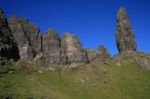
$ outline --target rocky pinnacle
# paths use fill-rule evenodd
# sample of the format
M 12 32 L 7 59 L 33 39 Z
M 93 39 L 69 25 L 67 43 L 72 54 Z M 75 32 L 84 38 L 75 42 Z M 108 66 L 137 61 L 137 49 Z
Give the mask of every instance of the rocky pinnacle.
M 135 35 L 133 31 L 132 30 L 132 29 L 129 17 L 125 8 L 122 7 L 122 9 L 121 7 L 117 14 L 117 25 L 116 40 L 117 46 L 119 53 L 127 53 L 136 51 L 137 48 L 135 39 Z

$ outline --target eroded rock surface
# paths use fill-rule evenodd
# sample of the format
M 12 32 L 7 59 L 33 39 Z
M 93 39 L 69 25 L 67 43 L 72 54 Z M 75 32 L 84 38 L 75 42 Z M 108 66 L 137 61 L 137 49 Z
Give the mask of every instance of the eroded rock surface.
M 14 37 L 15 37 L 15 41 L 17 42 L 19 50 L 20 58 L 23 59 L 28 60 L 32 60 L 37 54 L 41 52 L 41 40 L 40 31 L 38 27 L 32 23 L 30 22 L 26 19 L 22 18 L 18 18 L 14 16 L 10 18 L 9 25 L 10 28 Z
M 63 49 L 61 46 L 61 42 L 59 36 L 57 32 L 51 29 L 49 29 L 45 35 L 43 37 L 42 46 L 42 50 L 46 59 L 48 60 L 44 61 L 47 63 L 45 64 L 67 64 L 67 58 Z
M 118 10 L 117 19 L 117 26 L 116 39 L 117 47 L 119 51 L 119 53 L 128 53 L 136 51 L 137 48 L 135 39 L 135 35 L 133 31 L 132 30 L 130 20 L 128 15 L 125 9 L 126 8 L 120 8 L 119 12 Z
M 0 65 L 7 64 L 5 63 L 10 62 L 8 61 L 12 59 L 14 60 L 18 60 L 19 58 L 19 53 L 17 45 L 14 41 L 14 39 L 12 35 L 9 27 L 8 26 L 7 20 L 4 13 L 2 9 L 0 9 Z
M 86 51 L 82 48 L 82 45 L 79 39 L 75 36 L 69 33 L 64 33 L 64 34 L 61 39 L 61 44 L 62 46 L 65 50 L 68 60 L 68 61 L 70 64 L 75 63 L 87 63 L 88 61 L 88 59 Z

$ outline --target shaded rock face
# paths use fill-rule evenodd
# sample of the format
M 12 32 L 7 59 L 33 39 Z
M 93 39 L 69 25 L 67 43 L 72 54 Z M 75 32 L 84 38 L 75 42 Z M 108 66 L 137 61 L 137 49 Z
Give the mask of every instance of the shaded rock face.
M 45 59 L 45 64 L 67 64 L 67 58 L 65 52 L 61 46 L 61 42 L 59 36 L 57 32 L 51 29 L 49 29 L 45 35 L 43 37 L 42 45 L 42 49 L 44 56 L 46 60 Z
M 118 13 L 117 16 L 117 30 L 116 37 L 117 47 L 119 51 L 119 53 L 124 53 L 128 52 L 127 53 L 131 52 L 136 51 L 137 47 L 136 45 L 135 36 L 132 30 L 129 17 L 125 9 L 123 8 L 121 8 Z
M 19 50 L 19 54 L 21 59 L 30 60 L 32 60 L 37 54 L 41 52 L 41 41 L 40 32 L 37 26 L 36 26 L 30 22 L 26 19 L 22 18 L 18 18 L 14 16 L 10 18 L 9 25 L 10 28 L 14 37 L 15 37 L 15 41 L 17 42 Z
M 69 33 L 64 33 L 64 34 L 61 39 L 61 44 L 65 51 L 68 59 L 68 61 L 70 64 L 75 63 L 87 63 L 88 61 L 87 53 L 86 52 L 82 47 L 82 45 L 79 39 L 75 36 Z
M 110 55 L 107 49 L 108 48 L 106 48 L 102 45 L 100 45 L 98 49 L 99 53 L 98 51 L 99 57 L 100 59 L 104 61 L 110 59 Z
M 10 59 L 18 60 L 19 58 L 19 53 L 17 45 L 14 41 L 14 39 L 12 35 L 9 27 L 8 26 L 7 20 L 4 13 L 2 9 L 0 9 L 0 65 L 6 64 Z
M 97 54 L 95 50 L 93 49 L 86 49 L 87 54 L 88 58 L 89 63 L 90 62 L 92 62 L 97 58 Z

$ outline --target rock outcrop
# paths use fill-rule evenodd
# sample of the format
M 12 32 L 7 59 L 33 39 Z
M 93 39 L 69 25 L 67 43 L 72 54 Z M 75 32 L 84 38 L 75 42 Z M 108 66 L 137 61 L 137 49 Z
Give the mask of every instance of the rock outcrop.
M 120 67 L 121 66 L 125 66 L 123 65 L 128 64 L 129 66 L 129 63 L 133 63 L 135 66 L 135 64 L 141 68 L 142 69 L 150 70 L 150 54 L 149 54 L 142 52 L 135 52 L 133 53 L 127 53 L 119 54 L 113 57 L 112 60 L 112 61 L 115 65 Z
M 2 9 L 0 9 L 0 65 L 6 64 L 10 59 L 18 60 L 19 58 L 19 53 L 17 45 L 14 41 L 14 39 L 12 35 L 9 26 L 8 28 L 8 23 L 4 13 Z
M 86 49 L 88 60 L 89 62 L 93 62 L 97 57 L 98 56 L 96 51 L 94 49 L 88 48 L 90 49 Z
M 45 63 L 48 64 L 60 64 L 64 65 L 62 64 L 67 64 L 67 58 L 63 49 L 61 46 L 61 43 L 60 38 L 57 32 L 51 29 L 49 29 L 45 35 L 43 37 L 42 46 L 42 50 L 46 59 Z
M 117 15 L 117 28 L 116 37 L 117 47 L 119 51 L 119 53 L 128 53 L 136 51 L 137 47 L 136 45 L 135 36 L 132 30 L 129 17 L 125 9 L 126 8 L 120 8 L 120 9 Z
M 99 58 L 103 61 L 110 59 L 110 55 L 107 49 L 108 48 L 106 48 L 102 45 L 100 45 L 98 49 Z
M 15 41 L 17 42 L 19 50 L 19 54 L 21 59 L 30 60 L 32 60 L 37 54 L 41 52 L 41 40 L 40 31 L 38 27 L 30 22 L 26 19 L 22 18 L 18 18 L 14 16 L 10 18 L 9 25 L 10 28 L 14 37 L 15 37 Z
M 66 53 L 66 55 L 68 59 L 69 64 L 76 63 L 87 63 L 88 61 L 87 53 L 86 52 L 82 47 L 82 45 L 79 39 L 75 36 L 69 33 L 64 33 L 64 34 L 61 39 L 61 44 L 64 49 Z

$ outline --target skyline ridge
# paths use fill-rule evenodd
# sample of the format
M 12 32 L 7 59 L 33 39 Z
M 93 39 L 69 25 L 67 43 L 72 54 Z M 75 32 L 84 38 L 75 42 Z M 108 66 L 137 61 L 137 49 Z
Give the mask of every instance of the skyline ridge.
M 61 37 L 64 32 L 70 32 L 76 35 L 82 42 L 83 47 L 86 48 L 92 48 L 97 49 L 100 43 L 104 45 L 109 49 L 111 54 L 114 55 L 118 53 L 117 49 L 116 48 L 115 37 L 114 35 L 116 31 L 116 16 L 119 7 L 125 7 L 127 10 L 130 17 L 133 30 L 135 32 L 137 40 L 138 47 L 138 51 L 143 51 L 149 53 L 150 49 L 145 42 L 149 42 L 149 33 L 150 31 L 148 27 L 149 21 L 147 21 L 148 17 L 149 17 L 149 13 L 147 13 L 149 7 L 147 1 L 119 1 L 111 0 L 109 3 L 105 2 L 101 2 L 95 1 L 91 2 L 91 1 L 86 2 L 78 1 L 73 1 L 71 2 L 66 0 L 63 2 L 59 2 L 51 1 L 51 3 L 48 2 L 50 1 L 44 1 L 39 9 L 38 6 L 42 1 L 38 0 L 36 4 L 32 5 L 34 3 L 28 3 L 28 1 L 24 1 L 22 4 L 20 1 L 15 0 L 12 4 L 5 5 L 5 1 L 2 1 L 1 6 L 5 11 L 8 19 L 11 15 L 15 15 L 19 17 L 24 17 L 26 18 L 33 23 L 40 27 L 41 33 L 45 33 L 46 32 L 48 28 L 52 28 L 58 32 Z M 25 9 L 22 9 L 24 8 L 22 7 L 27 5 L 27 3 L 29 8 Z M 144 5 L 140 5 L 141 7 L 138 6 L 142 3 Z M 109 6 L 103 8 L 103 6 L 107 6 L 105 5 Z M 84 2 L 84 6 L 82 5 Z M 134 3 L 134 7 L 132 6 Z M 53 6 L 58 5 L 55 7 Z

